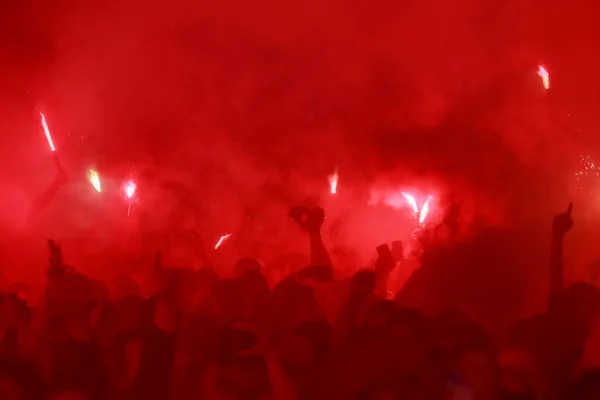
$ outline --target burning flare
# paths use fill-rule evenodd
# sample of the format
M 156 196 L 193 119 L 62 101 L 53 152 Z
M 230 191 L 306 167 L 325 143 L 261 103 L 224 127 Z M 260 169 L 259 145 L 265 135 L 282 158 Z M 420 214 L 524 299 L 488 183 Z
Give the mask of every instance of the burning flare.
M 415 213 L 418 213 L 419 211 L 415 198 L 411 194 L 404 192 L 402 192 L 402 195 L 406 200 L 412 209 Z
M 330 191 L 331 194 L 335 194 L 337 193 L 338 179 L 339 178 L 338 173 L 337 166 L 336 168 L 333 175 L 329 175 Z
M 222 236 L 221 236 L 217 243 L 216 244 L 214 248 L 216 250 L 227 240 L 233 235 L 229 234 L 226 234 Z
M 132 200 L 136 190 L 137 186 L 132 180 L 130 180 L 124 184 L 124 192 L 127 199 L 129 200 L 128 205 L 128 210 L 127 214 L 129 218 L 129 215 L 130 217 Z
M 125 194 L 128 199 L 130 199 L 134 196 L 137 186 L 132 180 L 129 180 L 125 185 L 124 190 Z
M 97 192 L 101 192 L 102 191 L 101 186 L 100 176 L 99 175 L 95 170 L 91 169 L 89 173 L 89 180 L 94 188 Z
M 44 130 L 45 135 L 49 146 L 52 153 L 56 150 L 54 145 L 48 125 L 44 115 L 41 111 L 40 113 L 41 119 L 41 123 Z
M 426 219 L 429 212 L 429 203 L 432 197 L 433 196 L 429 196 L 423 206 L 420 213 L 419 218 L 419 223 L 422 225 Z
M 544 66 L 540 65 L 539 64 L 537 74 L 539 75 L 542 80 L 543 86 L 547 91 L 550 87 L 550 75 L 549 73 Z

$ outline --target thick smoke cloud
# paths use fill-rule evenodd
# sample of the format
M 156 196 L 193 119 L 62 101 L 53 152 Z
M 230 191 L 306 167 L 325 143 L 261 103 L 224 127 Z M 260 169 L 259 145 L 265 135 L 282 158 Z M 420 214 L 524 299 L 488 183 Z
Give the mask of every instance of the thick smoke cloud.
M 248 219 L 275 236 L 290 235 L 291 228 L 277 220 L 293 202 L 324 203 L 328 174 L 339 165 L 342 191 L 353 194 L 346 204 L 328 204 L 335 218 L 351 218 L 348 209 L 366 203 L 372 188 L 404 185 L 451 195 L 469 206 L 470 221 L 479 213 L 491 224 L 508 222 L 524 199 L 548 198 L 564 188 L 567 166 L 580 147 L 594 145 L 589 133 L 597 122 L 589 117 L 599 82 L 593 72 L 599 67 L 594 18 L 598 6 L 582 1 L 568 3 L 421 0 L 400 2 L 310 1 L 277 2 L 228 0 L 210 3 L 182 1 L 43 2 L 30 0 L 15 3 L 2 13 L 2 49 L 7 58 L 3 101 L 7 135 L 3 135 L 4 165 L 20 172 L 5 174 L 11 202 L 22 207 L 52 179 L 51 168 L 37 125 L 35 109 L 43 108 L 51 119 L 56 140 L 76 182 L 57 199 L 46 222 L 69 219 L 72 225 L 87 231 L 103 211 L 87 212 L 99 202 L 86 192 L 85 169 L 94 164 L 114 189 L 132 172 L 141 182 L 139 208 L 150 215 L 145 223 L 149 230 L 199 228 L 209 237 L 243 229 Z M 576 137 L 557 127 L 549 116 L 577 113 L 576 126 L 585 128 Z M 538 63 L 546 63 L 554 75 L 551 104 L 535 73 Z M 559 194 L 545 205 L 530 207 L 542 212 L 566 200 L 566 194 Z M 110 214 L 121 206 L 117 197 Z M 522 205 L 517 213 L 528 213 Z

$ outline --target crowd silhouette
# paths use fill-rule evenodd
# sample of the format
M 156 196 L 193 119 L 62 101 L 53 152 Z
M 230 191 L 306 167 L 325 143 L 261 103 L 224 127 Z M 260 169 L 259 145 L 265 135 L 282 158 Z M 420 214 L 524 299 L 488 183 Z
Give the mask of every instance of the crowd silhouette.
M 198 269 L 176 269 L 163 265 L 161 253 L 156 254 L 151 270 L 151 295 L 143 294 L 142 283 L 126 277 L 112 285 L 93 279 L 64 263 L 61 246 L 49 240 L 49 257 L 43 299 L 33 306 L 19 297 L 19 293 L 4 292 L 0 297 L 0 398 L 14 400 L 54 399 L 125 400 L 210 399 L 322 399 L 485 400 L 600 399 L 600 291 L 592 285 L 579 282 L 565 288 L 563 269 L 563 241 L 573 224 L 570 204 L 567 211 L 556 216 L 552 224 L 548 298 L 546 311 L 514 322 L 506 333 L 489 332 L 485 326 L 450 308 L 432 315 L 410 298 L 419 280 L 419 269 L 397 293 L 390 292 L 389 275 L 406 262 L 419 263 L 419 256 L 399 263 L 382 250 L 373 267 L 359 270 L 349 280 L 340 277 L 320 236 L 325 217 L 324 210 L 294 207 L 289 214 L 306 233 L 310 242 L 310 265 L 276 278 L 259 261 L 248 258 L 237 261 L 232 276 L 220 276 L 201 248 L 203 267 Z

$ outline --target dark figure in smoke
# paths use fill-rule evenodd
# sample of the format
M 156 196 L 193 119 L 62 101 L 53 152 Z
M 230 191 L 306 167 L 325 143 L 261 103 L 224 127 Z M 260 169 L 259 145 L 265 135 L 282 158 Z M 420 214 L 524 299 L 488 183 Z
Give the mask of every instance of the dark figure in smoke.
M 27 216 L 26 223 L 28 226 L 38 217 L 54 198 L 60 189 L 68 183 L 68 174 L 55 154 L 54 158 L 57 168 L 57 172 L 54 180 L 36 199 L 33 203 Z

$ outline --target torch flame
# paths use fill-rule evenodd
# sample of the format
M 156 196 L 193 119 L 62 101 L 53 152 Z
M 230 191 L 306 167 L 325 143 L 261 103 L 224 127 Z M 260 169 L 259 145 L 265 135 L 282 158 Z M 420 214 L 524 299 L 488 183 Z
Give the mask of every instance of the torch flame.
M 419 211 L 415 198 L 411 194 L 404 192 L 402 192 L 402 196 L 404 197 L 415 213 L 418 213 Z
M 419 223 L 422 224 L 423 224 L 427 217 L 429 210 L 429 203 L 432 197 L 433 196 L 429 196 L 423 206 L 420 213 L 419 219 Z
M 229 234 L 226 234 L 222 236 L 221 236 L 217 243 L 216 244 L 214 248 L 216 250 L 227 240 L 233 235 Z
M 131 179 L 125 183 L 124 187 L 124 191 L 125 195 L 128 200 L 128 209 L 127 213 L 128 217 L 130 216 L 133 197 L 135 193 L 137 186 Z
M 40 113 L 41 119 L 41 123 L 50 148 L 51 152 L 54 152 L 56 150 L 52 139 L 51 134 L 44 115 L 41 111 Z
M 92 168 L 89 173 L 89 179 L 92 185 L 97 192 L 101 192 L 101 183 L 99 174 L 94 170 Z
M 134 196 L 137 186 L 134 182 L 130 180 L 130 181 L 127 182 L 125 186 L 125 193 L 126 197 L 130 199 Z
M 550 87 L 550 75 L 549 73 L 544 66 L 540 65 L 539 64 L 537 74 L 539 75 L 542 80 L 543 86 L 547 91 Z
M 330 192 L 331 194 L 335 194 L 337 193 L 338 179 L 339 178 L 338 175 L 337 166 L 334 173 L 327 178 L 329 178 L 330 188 Z

